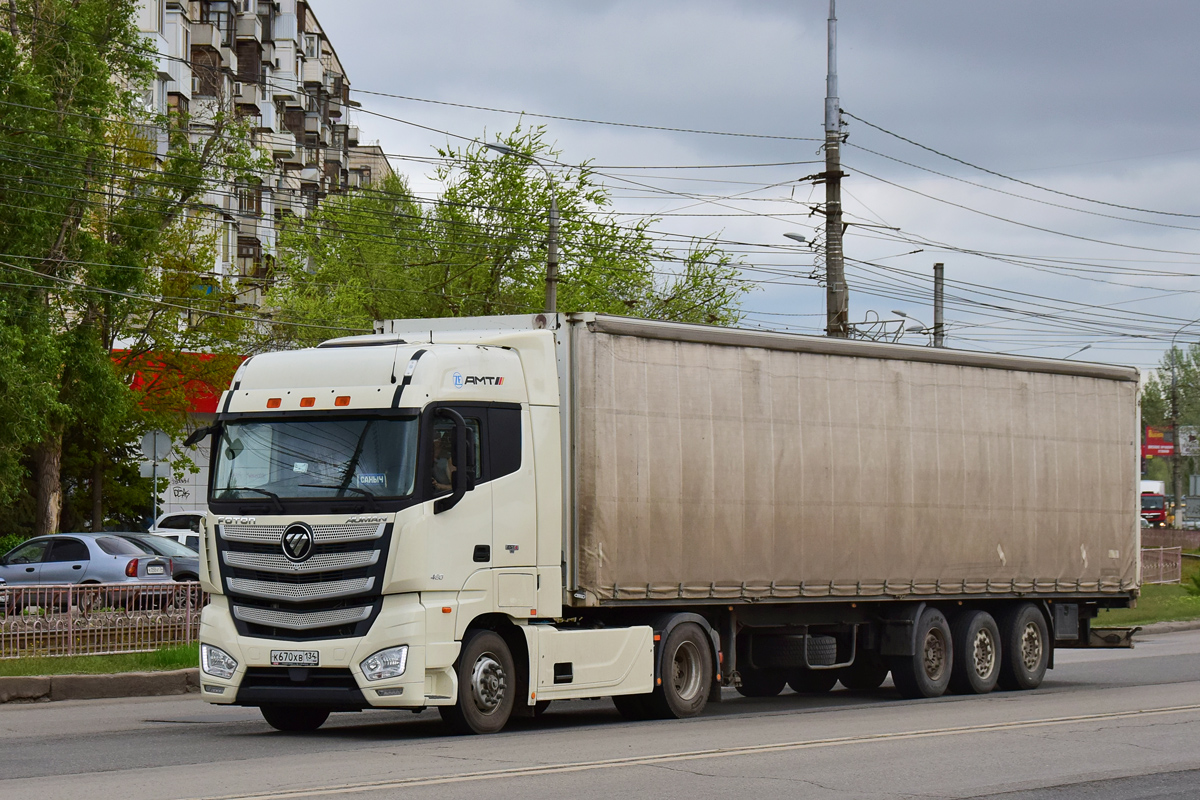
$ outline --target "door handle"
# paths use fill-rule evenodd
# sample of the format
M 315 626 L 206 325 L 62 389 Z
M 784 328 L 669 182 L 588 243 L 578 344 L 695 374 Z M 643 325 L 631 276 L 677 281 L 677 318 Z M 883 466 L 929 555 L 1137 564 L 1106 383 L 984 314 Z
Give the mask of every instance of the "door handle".
M 76 564 L 72 566 L 72 569 L 77 570 L 83 569 L 81 564 Z
M 27 573 L 31 573 L 35 572 L 35 568 L 33 567 L 26 567 L 26 571 Z

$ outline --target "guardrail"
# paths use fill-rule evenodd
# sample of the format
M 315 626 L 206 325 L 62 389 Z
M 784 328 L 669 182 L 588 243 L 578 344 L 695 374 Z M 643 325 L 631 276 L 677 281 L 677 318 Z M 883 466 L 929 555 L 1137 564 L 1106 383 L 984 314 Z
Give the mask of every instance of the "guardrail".
M 0 659 L 39 656 L 95 655 L 145 651 L 195 642 L 198 635 L 200 612 L 210 599 L 197 582 L 19 586 L 0 588 Z
M 1182 547 L 1159 547 L 1143 548 L 1141 552 L 1142 584 L 1157 584 L 1180 583 L 1182 579 Z

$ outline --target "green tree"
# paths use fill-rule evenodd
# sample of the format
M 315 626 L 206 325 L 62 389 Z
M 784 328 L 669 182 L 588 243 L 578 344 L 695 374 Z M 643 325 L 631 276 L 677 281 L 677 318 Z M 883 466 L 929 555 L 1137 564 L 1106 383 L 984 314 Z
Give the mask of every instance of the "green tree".
M 443 187 L 436 202 L 420 202 L 401 178 L 389 178 L 378 185 L 327 198 L 315 212 L 289 226 L 281 237 L 275 284 L 264 302 L 282 320 L 321 325 L 327 329 L 277 326 L 291 341 L 308 342 L 348 330 L 370 330 L 372 320 L 524 313 L 543 309 L 550 180 L 530 159 L 557 162 L 558 153 L 544 141 L 544 128 L 518 129 L 502 140 L 517 153 L 497 157 L 477 142 L 463 149 L 439 151 L 445 161 L 435 175 Z M 730 324 L 740 320 L 739 304 L 749 285 L 738 278 L 738 264 L 709 241 L 693 240 L 680 255 L 662 246 L 649 232 L 653 219 L 619 223 L 611 216 L 609 193 L 586 166 L 561 170 L 552 180 L 561 218 L 558 307 L 677 321 Z
M 1179 426 L 1200 426 L 1200 344 L 1193 344 L 1183 348 L 1176 347 L 1164 354 L 1157 369 L 1149 375 L 1141 391 L 1141 408 L 1143 435 L 1145 426 L 1170 426 L 1173 421 L 1173 408 L 1177 414 Z M 1146 478 L 1167 481 L 1169 494 L 1174 493 L 1171 470 L 1171 460 L 1164 458 L 1147 459 Z M 1186 457 L 1178 461 L 1184 491 L 1187 491 L 1187 475 L 1195 473 L 1200 465 L 1196 457 Z M 1172 392 L 1172 371 L 1175 379 Z
M 17 497 L 13 509 L 29 508 L 18 495 L 28 491 L 32 498 L 32 533 L 58 529 L 65 491 L 90 493 L 92 527 L 103 523 L 102 491 L 104 475 L 127 475 L 128 443 L 146 425 L 180 424 L 182 408 L 152 402 L 132 389 L 134 374 L 150 353 L 175 353 L 188 345 L 231 349 L 232 288 L 212 275 L 211 247 L 205 259 L 203 224 L 209 213 L 200 201 L 207 189 L 259 166 L 244 125 L 221 107 L 204 109 L 202 117 L 149 115 L 138 101 L 154 69 L 133 19 L 137 0 L 10 0 L 0 39 L 0 70 L 7 98 L 0 105 L 0 280 L 8 286 L 0 319 L 0 340 L 15 347 L 0 363 L 0 396 L 23 412 L 0 424 L 0 499 Z M 112 349 L 119 343 L 125 354 L 114 362 Z

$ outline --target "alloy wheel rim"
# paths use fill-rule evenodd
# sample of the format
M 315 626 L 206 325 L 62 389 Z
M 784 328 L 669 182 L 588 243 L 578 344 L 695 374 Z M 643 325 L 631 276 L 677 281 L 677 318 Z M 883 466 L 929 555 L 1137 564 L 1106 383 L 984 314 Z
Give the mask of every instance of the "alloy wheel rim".
M 1025 627 L 1022 634 L 1021 644 L 1022 660 L 1026 669 L 1031 672 L 1037 669 L 1041 662 L 1043 650 L 1042 639 L 1038 626 L 1031 621 Z
M 473 667 L 471 680 L 472 698 L 478 710 L 486 714 L 494 713 L 504 699 L 507 686 L 507 677 L 502 666 L 491 652 L 481 654 Z
M 976 633 L 973 644 L 974 667 L 977 675 L 981 678 L 985 679 L 989 678 L 995 669 L 996 657 L 995 644 L 991 635 L 987 630 L 981 630 Z
M 925 639 L 923 651 L 923 659 L 926 676 L 933 682 L 939 681 L 944 675 L 946 664 L 946 644 L 944 638 L 939 630 L 934 629 L 927 632 Z
M 692 701 L 701 690 L 700 661 L 699 651 L 694 642 L 684 641 L 676 651 L 672 660 L 672 684 L 678 697 L 685 701 Z

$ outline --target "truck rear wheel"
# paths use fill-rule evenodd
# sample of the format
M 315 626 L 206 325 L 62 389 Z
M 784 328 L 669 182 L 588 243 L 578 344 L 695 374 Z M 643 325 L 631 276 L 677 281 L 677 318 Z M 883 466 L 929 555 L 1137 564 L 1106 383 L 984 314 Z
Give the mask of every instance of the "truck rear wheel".
M 1045 618 L 1037 607 L 1030 603 L 1022 603 L 1002 616 L 999 625 L 1002 656 L 997 684 L 1003 689 L 1020 690 L 1037 688 L 1043 680 L 1049 661 L 1050 647 L 1048 628 Z
M 314 731 L 321 727 L 330 715 L 329 709 L 317 707 L 265 705 L 260 707 L 260 711 L 266 722 L 275 729 L 284 732 L 309 732 Z
M 930 698 L 942 695 L 948 687 L 953 666 L 952 636 L 947 620 L 941 612 L 932 608 L 926 608 L 918 619 L 915 632 L 915 653 L 910 656 L 893 656 L 889 662 L 894 682 L 901 695 L 906 698 Z
M 954 655 L 949 690 L 958 694 L 984 694 L 992 691 L 995 687 L 999 676 L 1003 653 L 1001 645 L 999 628 L 991 615 L 983 611 L 964 611 L 957 618 L 952 628 Z
M 507 724 L 514 704 L 516 670 L 510 650 L 500 635 L 490 630 L 477 630 L 468 634 L 464 640 L 456 668 L 459 688 L 456 706 L 439 706 L 441 717 L 456 734 L 483 734 L 499 732 Z
M 685 622 L 674 628 L 666 638 L 663 647 L 661 662 L 661 683 L 651 695 L 651 708 L 655 716 L 661 718 L 682 718 L 695 716 L 701 713 L 706 705 L 714 674 L 711 652 L 711 645 L 705 632 L 695 622 Z
M 741 684 L 736 687 L 737 692 L 745 697 L 773 697 L 780 694 L 787 682 L 785 672 L 774 670 L 760 670 L 748 669 L 740 672 Z
M 788 679 L 788 684 L 796 693 L 811 693 L 820 694 L 830 692 L 838 681 L 838 670 L 818 670 L 800 669 L 792 672 Z

